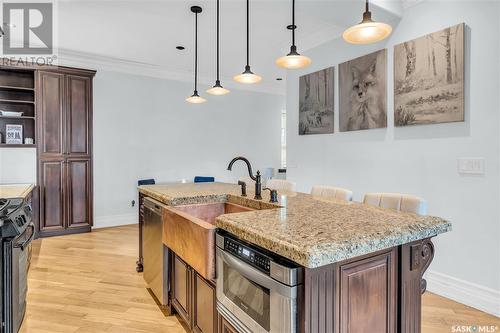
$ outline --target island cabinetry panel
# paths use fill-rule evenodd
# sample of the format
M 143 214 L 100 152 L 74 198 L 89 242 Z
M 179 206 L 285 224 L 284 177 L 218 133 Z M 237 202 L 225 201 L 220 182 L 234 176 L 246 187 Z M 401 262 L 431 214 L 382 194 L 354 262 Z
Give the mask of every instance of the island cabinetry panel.
M 430 239 L 424 239 L 424 240 L 406 244 L 400 247 L 400 269 L 399 273 L 400 289 L 399 311 L 400 315 L 400 332 L 407 333 L 421 332 L 421 294 L 425 292 L 426 288 L 426 282 L 423 275 L 432 261 L 434 254 L 434 246 Z
M 344 265 L 340 265 L 339 270 L 340 277 L 339 282 L 340 301 L 339 310 L 339 332 L 343 333 L 356 332 L 381 332 L 394 333 L 396 325 L 396 317 L 395 306 L 397 294 L 396 283 L 396 262 L 397 252 L 394 250 L 389 252 Z
M 189 330 L 195 333 L 217 333 L 217 322 L 216 301 L 215 286 L 212 282 L 205 279 L 179 257 L 177 255 L 173 255 L 171 286 L 171 300 L 172 306 L 182 319 Z
M 38 227 L 40 237 L 90 231 L 93 222 L 92 185 L 92 78 L 96 72 L 66 68 L 48 68 L 43 70 L 36 70 L 36 83 L 35 87 L 37 110 L 38 155 L 40 195 L 40 219 Z M 56 181 L 53 173 L 56 162 L 60 164 L 58 184 L 52 183 Z M 61 207 L 55 207 L 56 198 Z
M 304 305 L 301 313 L 302 331 L 308 333 L 333 333 L 378 332 L 395 333 L 397 322 L 396 304 L 397 300 L 397 274 L 398 254 L 397 247 L 384 251 L 313 269 L 305 269 L 304 282 Z
M 238 332 L 223 316 L 219 315 L 218 318 L 219 316 L 218 324 L 219 322 L 219 328 L 218 333 L 238 333 Z

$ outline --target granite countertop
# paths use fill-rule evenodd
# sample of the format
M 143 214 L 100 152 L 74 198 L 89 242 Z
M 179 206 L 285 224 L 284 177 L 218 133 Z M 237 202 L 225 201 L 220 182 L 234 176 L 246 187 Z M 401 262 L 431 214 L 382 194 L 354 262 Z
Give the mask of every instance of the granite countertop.
M 0 184 L 0 199 L 21 198 L 26 198 L 31 192 L 34 188 L 34 184 Z
M 216 226 L 229 232 L 242 239 L 260 246 L 309 268 L 314 268 L 414 241 L 435 236 L 451 230 L 451 223 L 439 217 L 425 216 L 374 207 L 358 203 L 324 199 L 297 192 L 279 192 L 279 204 L 270 204 L 268 191 L 263 191 L 263 201 L 253 200 L 253 192 L 248 185 L 248 197 L 241 197 L 239 185 L 220 183 L 146 185 L 139 187 L 139 192 L 172 206 L 216 202 L 232 202 L 262 210 L 221 215 L 216 220 Z

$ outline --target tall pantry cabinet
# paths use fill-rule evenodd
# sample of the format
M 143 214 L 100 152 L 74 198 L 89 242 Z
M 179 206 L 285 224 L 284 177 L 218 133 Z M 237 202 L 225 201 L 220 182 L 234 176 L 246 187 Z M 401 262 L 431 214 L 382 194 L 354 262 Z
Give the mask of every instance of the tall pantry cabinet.
M 38 161 L 39 205 L 39 216 L 38 237 L 50 236 L 90 231 L 93 221 L 93 208 L 92 199 L 93 195 L 92 150 L 92 82 L 95 71 L 59 67 L 44 69 L 35 72 L 36 84 L 37 130 Z

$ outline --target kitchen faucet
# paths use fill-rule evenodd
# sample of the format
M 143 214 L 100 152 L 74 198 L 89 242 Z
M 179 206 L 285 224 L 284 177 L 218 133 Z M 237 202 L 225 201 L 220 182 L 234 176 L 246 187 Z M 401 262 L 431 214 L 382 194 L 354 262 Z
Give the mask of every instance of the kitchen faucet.
M 246 163 L 248 170 L 249 175 L 251 179 L 255 181 L 255 194 L 254 199 L 259 200 L 263 199 L 262 198 L 261 193 L 261 177 L 260 172 L 258 169 L 255 176 L 253 174 L 251 165 L 247 158 L 240 156 L 232 159 L 229 164 L 227 170 L 231 171 L 232 169 L 233 164 L 238 160 L 240 160 Z

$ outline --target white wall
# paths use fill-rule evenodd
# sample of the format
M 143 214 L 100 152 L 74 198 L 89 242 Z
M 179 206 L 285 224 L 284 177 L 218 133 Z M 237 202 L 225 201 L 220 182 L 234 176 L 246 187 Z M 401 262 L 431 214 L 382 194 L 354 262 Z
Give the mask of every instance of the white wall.
M 254 168 L 280 167 L 280 113 L 285 104 L 283 96 L 233 90 L 228 96 L 212 97 L 204 92 L 207 87 L 199 87 L 199 92 L 209 100 L 205 104 L 191 105 L 184 100 L 193 90 L 192 84 L 112 72 L 99 71 L 94 81 L 94 159 L 95 227 L 137 221 L 136 208 L 131 207 L 130 202 L 137 199 L 136 180 L 144 178 L 155 178 L 157 182 L 176 181 L 183 179 L 192 180 L 195 175 L 215 176 L 218 181 L 235 180 L 247 170 L 244 164 L 235 165 L 232 173 L 226 170 L 228 162 L 235 156 L 242 155 L 250 159 Z
M 25 183 L 36 183 L 36 148 L 0 148 L 0 184 Z
M 459 1 L 426 1 L 407 9 L 389 40 L 372 46 L 352 46 L 339 39 L 335 40 L 304 53 L 312 58 L 313 66 L 301 72 L 290 72 L 287 78 L 288 146 L 288 178 L 297 183 L 299 191 L 309 191 L 313 184 L 331 184 L 353 189 L 356 200 L 362 200 L 363 193 L 371 191 L 388 191 L 412 193 L 428 199 L 431 214 L 449 219 L 453 224 L 453 231 L 435 238 L 436 255 L 430 269 L 429 288 L 448 296 L 500 315 L 500 283 L 499 164 L 499 10 L 499 2 Z M 393 127 L 393 60 L 393 45 L 462 22 L 466 23 L 466 122 L 399 128 Z M 298 136 L 298 76 L 334 65 L 336 76 L 339 63 L 384 47 L 388 48 L 388 129 L 383 129 L 342 133 L 338 133 L 338 91 L 335 92 L 336 106 L 335 133 L 331 135 Z M 461 157 L 484 157 L 486 161 L 485 176 L 465 177 L 457 174 L 457 159 Z M 438 284 L 433 276 L 445 277 Z M 334 85 L 338 88 L 338 77 Z

